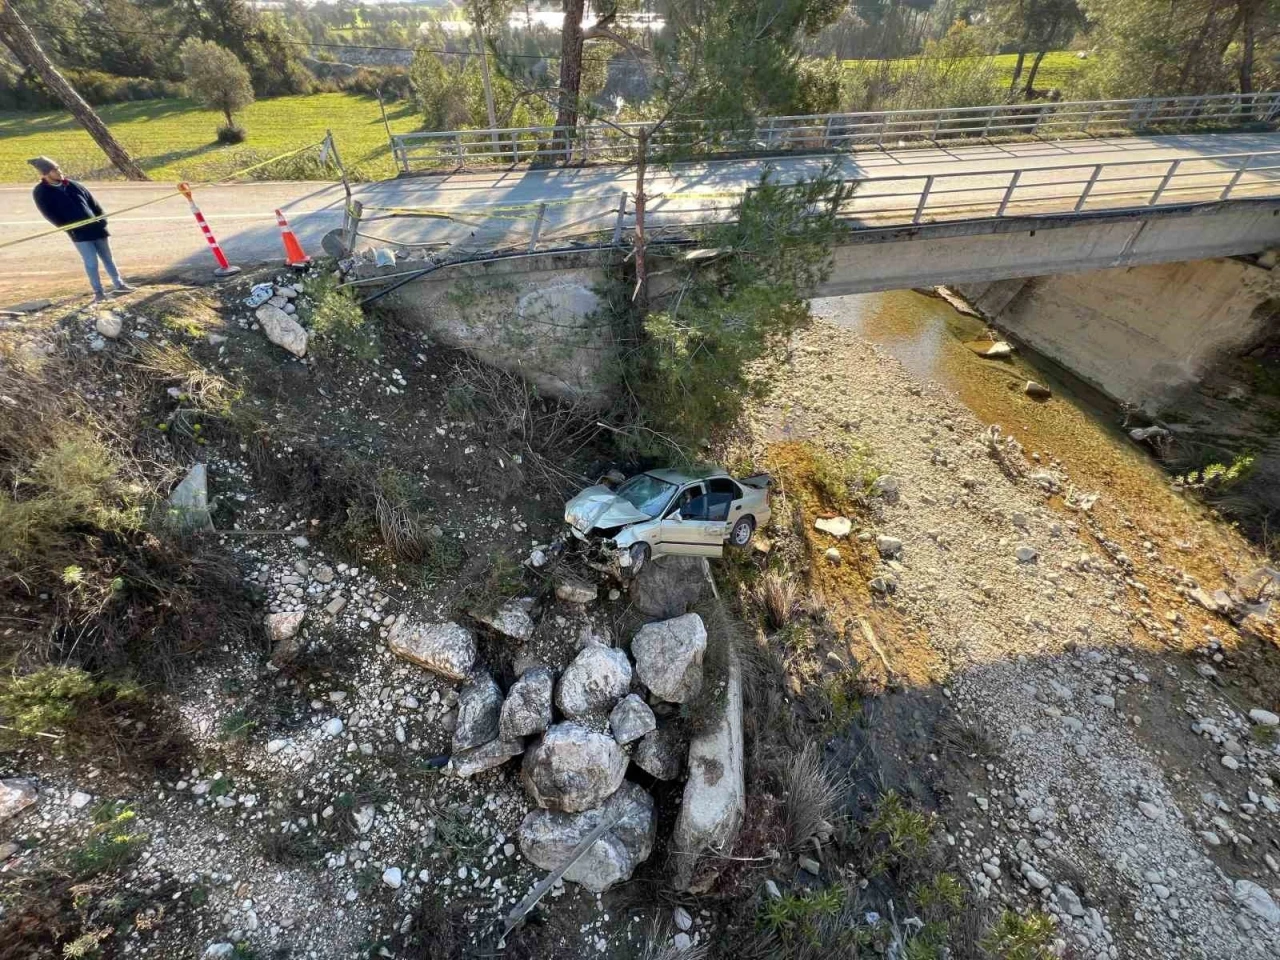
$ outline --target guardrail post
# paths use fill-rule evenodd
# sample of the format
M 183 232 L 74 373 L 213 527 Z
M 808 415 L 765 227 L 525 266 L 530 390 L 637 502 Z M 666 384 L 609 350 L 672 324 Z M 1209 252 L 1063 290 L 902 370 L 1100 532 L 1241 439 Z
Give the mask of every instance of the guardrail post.
M 1198 119 L 1198 112 L 1203 108 L 1207 98 L 1202 96 L 1198 98 L 1191 104 L 1183 118 L 1182 124 L 1185 128 L 1194 119 Z
M 1003 217 L 1017 187 L 1020 180 L 1022 170 L 1015 170 L 1012 175 L 1010 182 L 1002 199 L 996 214 L 997 218 Z
M 877 148 L 883 149 L 883 142 L 887 127 L 889 113 L 883 113 L 877 136 L 877 140 L 876 144 Z
M 1093 103 L 1087 112 L 1084 120 L 1081 125 L 1080 132 L 1087 132 L 1088 129 L 1097 110 L 1097 104 Z
M 1083 209 L 1094 186 L 1099 178 L 1103 168 L 1103 164 L 1097 164 L 1094 167 L 1090 178 L 1081 193 L 1074 208 L 1074 212 L 1079 212 Z
M 459 167 L 464 166 L 464 151 L 461 133 L 455 133 L 454 137 L 455 145 L 455 149 L 457 160 Z
M 931 175 L 926 177 L 925 184 L 913 218 L 913 224 L 919 224 L 934 183 L 934 176 Z
M 343 187 L 347 198 L 351 199 L 352 193 L 347 175 L 332 134 L 331 130 L 326 130 L 326 135 L 325 142 L 336 166 L 339 170 Z
M 1041 108 L 1035 106 L 1034 119 L 1029 133 L 1034 136 L 1038 131 L 1043 116 L 1043 112 Z
M 348 257 L 353 252 L 359 225 L 362 215 L 362 201 L 352 199 L 345 207 L 345 234 L 343 238 L 343 247 Z
M 1170 165 L 1169 168 L 1161 182 L 1149 201 L 1148 205 L 1153 206 L 1157 204 L 1160 198 L 1182 164 L 1182 159 L 1173 161 Z
M 984 127 L 981 134 L 981 138 L 987 138 L 994 118 L 997 107 L 993 106 L 988 108 L 986 120 Z
M 833 121 L 833 117 L 828 116 L 825 123 L 822 145 L 824 149 L 830 147 L 830 140 Z
M 544 220 L 547 205 L 544 201 L 539 206 L 534 226 L 532 232 L 528 247 L 528 252 L 531 253 L 535 250 Z
M 1251 155 L 1244 159 L 1220 195 L 1220 201 L 1225 201 L 1229 199 L 1233 190 L 1243 176 L 1254 157 Z
M 932 142 L 937 142 L 937 138 L 942 120 L 942 111 L 938 111 L 930 137 L 928 139 Z
M 621 191 L 612 242 L 615 247 L 621 243 L 628 195 L 626 191 Z

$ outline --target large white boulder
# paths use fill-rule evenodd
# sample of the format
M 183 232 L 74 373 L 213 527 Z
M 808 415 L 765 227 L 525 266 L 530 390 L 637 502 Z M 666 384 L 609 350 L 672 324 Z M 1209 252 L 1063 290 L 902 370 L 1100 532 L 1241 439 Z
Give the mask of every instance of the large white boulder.
M 685 614 L 702 596 L 706 588 L 707 568 L 705 558 L 678 556 L 661 556 L 646 564 L 636 576 L 630 588 L 630 600 L 636 610 L 648 617 L 671 618 Z
M 13 819 L 37 803 L 39 796 L 36 781 L 28 778 L 11 778 L 0 780 L 0 823 Z
M 257 309 L 256 317 L 268 339 L 297 357 L 304 357 L 307 351 L 308 337 L 306 330 L 290 315 L 276 306 L 265 304 Z
M 550 726 L 552 719 L 552 701 L 554 677 L 551 670 L 543 666 L 534 666 L 527 669 L 511 687 L 501 709 L 500 720 L 500 737 L 509 741 L 543 732 Z
M 388 646 L 392 653 L 449 679 L 457 681 L 465 680 L 469 677 L 476 658 L 475 638 L 470 630 L 454 622 L 436 623 L 423 623 L 407 620 L 394 625 L 388 638 Z
M 1233 892 L 1235 900 L 1244 908 L 1272 924 L 1280 924 L 1280 910 L 1266 889 L 1249 880 L 1241 879 L 1234 882 Z
M 551 727 L 536 744 L 525 753 L 521 775 L 527 789 L 539 807 L 560 812 L 578 812 L 598 806 L 616 791 L 623 781 L 627 765 L 627 757 L 612 737 L 572 722 L 564 722 Z
M 626 781 L 602 806 L 576 813 L 560 813 L 544 810 L 533 810 L 526 816 L 519 829 L 519 847 L 527 859 L 544 870 L 556 870 L 567 861 L 576 847 L 603 821 L 618 818 L 614 826 L 593 843 L 586 853 L 565 872 L 563 879 L 578 883 L 595 893 L 601 893 L 616 883 L 629 879 L 638 865 L 648 858 L 652 850 L 656 829 L 653 799 L 642 787 Z
M 616 741 L 620 744 L 626 744 L 639 739 L 656 729 L 656 719 L 652 709 L 636 694 L 629 694 L 614 707 L 609 716 L 610 728 Z
M 535 627 L 531 614 L 535 601 L 531 598 L 511 599 L 493 610 L 472 610 L 471 616 L 495 632 L 520 643 L 526 642 L 532 638 Z
M 556 692 L 556 704 L 565 716 L 574 718 L 597 712 L 607 712 L 629 692 L 633 668 L 624 651 L 597 644 L 590 644 L 582 650 L 562 673 Z
M 510 741 L 497 739 L 476 747 L 457 752 L 451 756 L 445 772 L 460 778 L 467 778 L 502 765 L 510 759 L 523 753 L 524 748 L 521 740 Z
M 500 713 L 503 702 L 501 690 L 491 676 L 486 671 L 477 671 L 471 680 L 459 693 L 457 709 L 457 720 L 453 736 L 453 751 L 458 752 L 480 746 L 498 738 Z
M 699 614 L 691 613 L 668 620 L 644 625 L 632 640 L 632 653 L 635 658 L 638 677 L 645 686 L 659 698 L 668 702 L 685 703 L 695 698 L 702 688 L 704 659 L 707 641 L 705 626 Z

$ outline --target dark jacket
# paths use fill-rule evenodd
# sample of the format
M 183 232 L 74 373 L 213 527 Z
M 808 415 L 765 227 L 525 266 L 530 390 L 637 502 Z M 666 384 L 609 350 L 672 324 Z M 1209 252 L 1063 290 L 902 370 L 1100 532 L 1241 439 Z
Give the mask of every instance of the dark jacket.
M 104 211 L 88 190 L 79 183 L 65 179 L 60 185 L 54 186 L 42 180 L 34 187 L 33 196 L 36 205 L 42 215 L 55 226 L 64 226 L 102 215 Z M 88 241 L 102 239 L 109 236 L 105 219 L 67 232 L 73 241 Z

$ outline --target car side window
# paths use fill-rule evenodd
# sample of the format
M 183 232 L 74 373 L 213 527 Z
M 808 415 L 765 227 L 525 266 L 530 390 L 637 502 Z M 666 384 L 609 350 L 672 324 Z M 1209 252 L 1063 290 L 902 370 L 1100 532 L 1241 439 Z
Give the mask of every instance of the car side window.
M 699 483 L 684 488 L 677 496 L 667 514 L 667 519 L 672 519 L 678 512 L 683 520 L 702 519 L 691 514 L 691 509 L 696 508 L 697 501 L 702 497 L 703 485 Z
M 730 501 L 742 498 L 742 492 L 735 481 L 727 477 L 716 477 L 708 480 L 707 484 L 710 494 L 723 496 L 727 495 Z
M 691 502 L 681 515 L 686 519 L 692 519 L 702 521 L 723 521 L 728 519 L 729 510 L 732 501 L 728 494 L 710 493 Z

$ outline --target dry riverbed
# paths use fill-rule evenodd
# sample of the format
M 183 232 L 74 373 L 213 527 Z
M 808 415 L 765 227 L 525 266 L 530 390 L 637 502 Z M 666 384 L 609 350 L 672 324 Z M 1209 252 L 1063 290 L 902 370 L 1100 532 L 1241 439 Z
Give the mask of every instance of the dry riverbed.
M 1015 393 L 1001 410 L 1017 419 L 997 430 L 936 383 L 920 381 L 880 347 L 825 321 L 796 338 L 769 403 L 752 416 L 750 453 L 793 484 L 812 546 L 801 575 L 841 617 L 859 618 L 876 628 L 849 630 L 853 656 L 892 699 L 946 703 L 932 718 L 933 752 L 920 760 L 938 765 L 949 722 L 972 732 L 977 746 L 966 783 L 941 770 L 904 778 L 943 786 L 941 798 L 919 785 L 920 799 L 939 808 L 972 883 L 991 901 L 1040 906 L 1057 917 L 1062 947 L 1081 957 L 1272 957 L 1280 947 L 1280 763 L 1274 730 L 1280 662 L 1273 619 L 1212 611 L 1215 590 L 1248 593 L 1264 559 L 1225 524 L 1187 505 L 1165 488 L 1131 489 L 1129 471 L 1116 475 L 1037 443 L 1037 420 L 1079 416 Z M 813 520 L 832 511 L 796 479 L 798 445 L 826 450 L 836 461 L 892 477 L 897 502 L 876 496 L 845 538 L 813 529 Z M 820 311 L 839 322 L 841 301 L 826 301 Z M 900 705 L 881 716 L 886 723 L 912 715 Z

